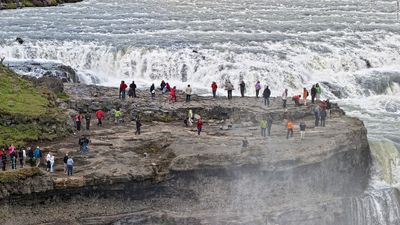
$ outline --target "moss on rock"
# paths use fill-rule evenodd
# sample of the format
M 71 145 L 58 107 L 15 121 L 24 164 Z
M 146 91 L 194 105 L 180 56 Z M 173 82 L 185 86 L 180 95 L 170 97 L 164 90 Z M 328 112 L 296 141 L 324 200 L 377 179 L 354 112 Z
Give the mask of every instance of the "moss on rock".
M 33 168 L 24 168 L 16 170 L 5 171 L 5 172 L 0 173 L 0 184 L 11 183 L 16 183 L 21 180 L 25 180 L 25 179 L 37 176 L 42 176 L 43 174 L 40 169 L 36 167 L 31 167 Z

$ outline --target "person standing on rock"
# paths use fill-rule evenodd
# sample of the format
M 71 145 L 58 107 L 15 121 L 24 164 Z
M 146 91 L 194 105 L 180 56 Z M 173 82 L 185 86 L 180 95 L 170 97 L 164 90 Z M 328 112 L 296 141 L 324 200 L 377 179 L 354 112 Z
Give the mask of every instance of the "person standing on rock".
M 138 119 L 140 118 L 136 119 L 136 128 L 135 135 L 140 135 L 141 133 L 141 127 L 142 125 L 140 119 Z
M 197 121 L 197 127 L 198 135 L 200 135 L 202 130 L 203 124 L 201 117 L 199 117 Z
M 260 91 L 262 87 L 261 86 L 260 81 L 257 81 L 255 85 L 256 94 L 256 98 L 260 97 L 259 96 L 259 91 Z
M 89 140 L 85 135 L 82 135 L 78 142 L 80 146 L 80 153 L 83 154 L 87 154 L 88 150 L 88 145 L 90 141 Z
M 155 98 L 155 86 L 153 82 L 150 88 L 150 92 L 152 100 L 153 99 Z
M 186 96 L 186 102 L 190 102 L 191 101 L 192 89 L 189 84 L 185 90 Z
M 320 122 L 321 126 L 321 127 L 325 127 L 325 123 L 327 115 L 326 109 L 325 108 L 321 108 L 320 113 L 320 118 L 321 124 Z
M 282 95 L 283 106 L 284 110 L 287 106 L 288 91 L 288 89 L 285 89 Z
M 119 108 L 115 110 L 114 114 L 115 120 L 115 124 L 119 124 L 121 122 L 121 118 L 122 114 L 121 110 Z
M 267 119 L 268 131 L 268 136 L 272 135 L 271 134 L 271 131 L 273 120 L 272 116 L 270 113 Z
M 54 173 L 55 163 L 55 159 L 54 155 L 51 155 L 50 160 L 50 173 Z
M 1 150 L 2 154 L 1 156 L 2 162 L 2 171 L 6 171 L 7 158 L 7 154 L 6 153 L 5 148 Z
M 302 119 L 299 126 L 300 128 L 300 139 L 303 140 L 305 135 L 306 125 L 304 121 L 304 119 Z
M 26 158 L 26 153 L 24 148 L 22 147 L 21 147 L 18 153 L 18 157 L 20 162 L 20 168 L 23 168 L 24 166 L 24 161 Z
M 133 80 L 129 87 L 130 88 L 129 90 L 129 94 L 128 92 L 129 97 L 134 97 L 134 98 L 138 97 L 136 95 L 136 89 L 137 87 L 134 81 Z
M 265 119 L 261 119 L 260 124 L 261 131 L 261 135 L 262 137 L 266 137 L 266 132 L 267 126 L 268 128 L 267 121 Z
M 68 176 L 72 176 L 73 174 L 73 170 L 74 162 L 72 158 L 73 157 L 69 157 L 67 161 L 67 174 Z
M 67 163 L 69 156 L 68 158 L 68 153 L 66 153 L 63 159 L 64 165 L 64 173 L 67 174 Z
M 245 92 L 245 87 L 246 89 L 245 84 L 246 83 L 242 80 L 239 85 L 240 89 L 241 96 L 243 99 Z
M 86 130 L 90 130 L 90 126 L 91 116 L 90 112 L 86 112 L 85 117 L 86 126 Z
M 97 126 L 102 127 L 102 121 L 104 117 L 104 112 L 100 109 L 96 111 L 96 117 L 98 120 Z
M 17 165 L 16 161 L 17 157 L 17 153 L 15 149 L 14 145 L 11 145 L 9 148 L 9 157 L 10 155 L 12 169 L 15 170 L 17 169 Z
M 218 87 L 216 82 L 214 80 L 211 85 L 212 90 L 213 98 L 216 98 L 216 94 L 217 90 Z
M 230 81 L 231 80 L 226 80 L 225 85 L 225 90 L 227 90 L 227 96 L 229 100 L 232 99 L 232 91 L 234 90 L 234 86 L 233 85 Z
M 176 86 L 174 86 L 171 90 L 171 100 L 174 104 L 177 100 L 176 93 Z
M 77 131 L 80 131 L 81 130 L 81 126 L 83 118 L 83 117 L 80 112 L 75 116 L 75 120 L 76 126 Z
M 123 80 L 122 82 L 121 80 L 119 91 L 119 99 L 123 99 L 123 100 L 125 99 L 126 91 L 127 87 L 128 87 Z
M 308 90 L 304 87 L 303 90 L 303 101 L 305 107 L 307 103 L 307 98 L 309 94 Z
M 166 84 L 164 80 L 163 79 L 160 85 L 160 90 L 163 91 L 165 86 L 166 86 Z
M 315 126 L 316 128 L 319 124 L 320 116 L 320 108 L 318 105 L 313 108 L 313 112 L 315 117 Z
M 291 138 L 292 136 L 293 138 L 293 130 L 294 126 L 292 121 L 293 120 L 289 119 L 287 125 L 287 139 L 289 139 L 289 133 Z
M 271 92 L 268 86 L 267 85 L 263 92 L 264 104 L 265 106 L 269 106 L 270 103 L 269 100 L 271 93 Z
M 48 154 L 46 156 L 46 168 L 47 172 L 50 172 L 51 164 L 50 159 L 51 161 L 51 155 L 49 151 Z
M 315 85 L 316 91 L 316 99 L 318 103 L 320 101 L 320 97 L 322 92 L 321 88 L 318 83 Z
M 316 94 L 317 94 L 315 85 L 313 85 L 311 89 L 311 99 L 312 97 L 311 101 L 312 99 L 312 104 L 316 103 L 315 102 L 315 100 Z
M 34 160 L 34 153 L 31 147 L 29 147 L 27 148 L 28 152 L 27 154 L 28 154 L 30 166 L 33 167 L 34 165 L 33 161 L 34 162 L 33 158 Z

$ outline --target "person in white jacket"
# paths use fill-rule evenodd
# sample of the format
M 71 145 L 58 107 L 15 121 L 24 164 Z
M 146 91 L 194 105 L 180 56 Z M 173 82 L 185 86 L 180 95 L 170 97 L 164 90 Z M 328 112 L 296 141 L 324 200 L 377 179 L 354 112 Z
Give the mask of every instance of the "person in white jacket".
M 49 152 L 46 157 L 46 159 L 47 171 L 50 172 L 51 165 L 50 160 L 51 160 L 51 156 L 50 152 Z
M 192 89 L 190 85 L 189 84 L 185 90 L 186 96 L 186 102 L 190 102 L 191 101 Z
M 50 158 L 50 172 L 53 173 L 54 172 L 54 168 L 55 158 L 53 154 Z

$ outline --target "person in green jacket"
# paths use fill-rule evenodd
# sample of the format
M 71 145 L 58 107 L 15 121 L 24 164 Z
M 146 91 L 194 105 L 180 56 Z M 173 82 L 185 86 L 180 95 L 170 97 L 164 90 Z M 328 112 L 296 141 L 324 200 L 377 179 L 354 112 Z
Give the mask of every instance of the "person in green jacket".
M 115 122 L 117 124 L 121 122 L 121 119 L 122 113 L 120 109 L 116 109 L 115 114 L 114 112 Z
M 263 118 L 262 120 L 261 118 L 260 125 L 261 131 L 261 135 L 262 137 L 266 137 L 266 130 L 268 126 L 267 125 L 267 121 Z
M 321 88 L 318 83 L 315 85 L 316 91 L 316 100 L 319 101 L 320 101 L 320 97 L 322 92 Z

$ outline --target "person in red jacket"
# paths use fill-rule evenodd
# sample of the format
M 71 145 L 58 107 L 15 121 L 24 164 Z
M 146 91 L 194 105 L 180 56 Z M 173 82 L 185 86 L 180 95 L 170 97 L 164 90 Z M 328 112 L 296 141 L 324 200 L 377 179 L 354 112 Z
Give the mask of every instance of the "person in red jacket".
M 212 82 L 211 89 L 212 87 L 212 92 L 214 99 L 216 96 L 216 92 L 218 87 L 216 83 L 217 82 Z
M 197 128 L 198 134 L 199 136 L 202 130 L 203 123 L 201 118 L 200 117 L 197 121 Z
M 104 117 L 104 113 L 100 108 L 97 112 L 96 110 L 96 117 L 98 120 L 97 126 L 98 125 L 100 127 L 102 127 L 102 120 Z
M 75 120 L 76 128 L 79 132 L 81 128 L 81 122 L 82 124 L 83 117 L 80 112 L 75 115 Z
M 121 82 L 119 90 L 119 98 L 121 99 L 125 99 L 126 91 L 126 90 L 128 86 L 124 83 L 126 82 L 122 81 Z
M 177 101 L 176 94 L 176 86 L 174 86 L 171 90 L 171 100 L 172 102 L 176 102 Z

